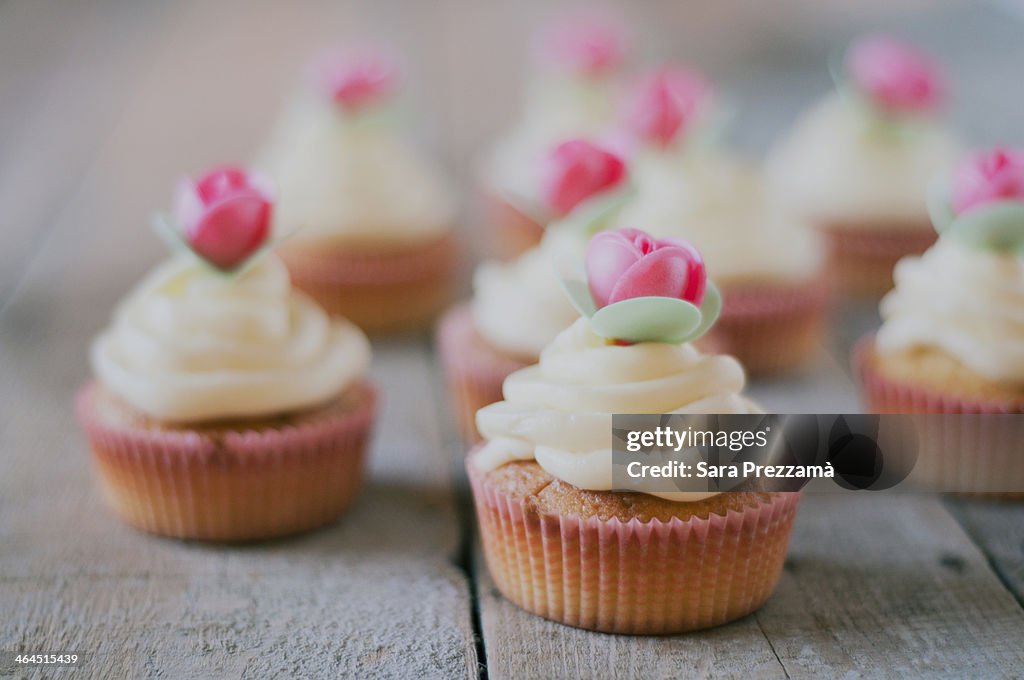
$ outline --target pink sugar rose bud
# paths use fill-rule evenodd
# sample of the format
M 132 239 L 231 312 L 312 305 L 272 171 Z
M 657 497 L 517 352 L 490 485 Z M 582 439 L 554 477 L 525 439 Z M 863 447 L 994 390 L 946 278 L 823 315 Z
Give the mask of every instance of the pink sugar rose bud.
M 537 50 L 540 61 L 577 75 L 586 76 L 599 76 L 615 70 L 621 66 L 627 49 L 625 32 L 620 24 L 611 17 L 595 14 L 585 14 L 567 17 L 551 26 L 541 34 Z
M 890 36 L 878 34 L 872 34 L 860 38 L 851 45 L 846 57 L 846 68 L 855 85 L 875 103 L 886 110 L 898 113 L 919 113 L 935 109 L 941 102 L 943 86 L 939 67 L 930 57 L 913 46 Z
M 237 167 L 223 166 L 211 170 L 197 180 L 186 178 L 179 185 L 176 203 L 176 214 L 182 226 L 185 239 L 194 252 L 218 268 L 228 270 L 238 267 L 261 247 L 269 235 L 273 197 L 268 182 Z
M 397 64 L 381 51 L 368 48 L 353 50 L 337 51 L 326 54 L 314 63 L 314 77 L 322 91 L 335 102 L 347 110 L 354 111 L 385 101 L 390 98 L 396 89 L 400 78 Z
M 597 233 L 591 240 L 586 251 L 585 268 L 590 292 L 596 306 L 600 308 L 628 299 L 652 296 L 675 298 L 687 301 L 699 307 L 703 300 L 707 284 L 705 265 L 699 252 L 689 243 L 680 239 L 655 239 L 643 231 L 628 228 Z
M 546 160 L 542 173 L 542 194 L 548 206 L 559 216 L 566 215 L 587 198 L 620 185 L 626 179 L 626 169 L 624 161 L 614 153 L 583 139 L 573 139 L 561 143 L 552 150 Z
M 708 82 L 696 71 L 679 67 L 664 67 L 643 77 L 626 100 L 624 115 L 624 123 L 633 134 L 646 141 L 665 147 L 680 135 L 686 133 L 694 121 L 706 111 L 711 100 L 712 90 Z
M 998 200 L 1013 200 L 1024 201 L 1024 150 L 1002 148 L 998 147 L 989 151 L 972 153 L 959 163 L 954 170 L 952 178 L 952 206 L 955 214 L 960 215 L 976 207 Z

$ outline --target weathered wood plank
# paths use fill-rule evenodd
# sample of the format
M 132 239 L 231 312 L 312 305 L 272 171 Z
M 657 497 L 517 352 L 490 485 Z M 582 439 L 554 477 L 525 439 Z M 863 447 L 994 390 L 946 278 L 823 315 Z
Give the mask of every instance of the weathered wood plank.
M 784 574 L 774 595 L 757 614 L 718 629 L 684 636 L 661 638 L 615 637 L 568 628 L 526 614 L 499 596 L 481 563 L 477 565 L 487 664 L 491 678 L 520 677 L 529 673 L 545 677 L 792 677 L 1014 677 L 1024 665 L 1018 641 L 1024 637 L 1024 613 L 993 573 L 985 559 L 935 498 L 916 496 L 807 495 L 800 512 Z
M 786 569 L 775 596 L 755 615 L 791 678 L 815 678 L 849 673 L 851 677 L 1019 677 L 1024 658 L 1019 642 L 1024 638 L 1024 613 L 998 579 L 981 553 L 935 497 L 912 494 L 867 494 L 859 495 L 808 495 L 799 516 Z
M 384 392 L 384 407 L 367 490 L 349 516 L 338 526 L 289 540 L 235 548 L 187 544 L 143 535 L 120 524 L 101 507 L 84 443 L 71 414 L 71 396 L 87 374 L 86 344 L 136 277 L 164 253 L 145 225 L 150 209 L 166 204 L 176 176 L 212 162 L 249 156 L 278 98 L 263 76 L 267 71 L 288 77 L 264 48 L 271 37 L 292 36 L 291 53 L 303 52 L 301 24 L 275 34 L 284 6 L 194 2 L 168 26 L 140 89 L 131 96 L 111 136 L 69 201 L 0 318 L 0 598 L 0 649 L 73 649 L 93 655 L 87 673 L 99 677 L 137 677 L 167 674 L 174 677 L 396 677 L 476 677 L 468 581 L 453 562 L 460 543 L 450 478 L 433 414 L 422 406 L 433 398 L 430 360 L 421 341 L 377 345 L 373 372 Z M 223 59 L 227 54 L 262 55 L 269 67 L 261 74 L 262 63 Z M 223 82 L 232 82 L 232 98 L 223 98 Z
M 5 453 L 0 538 L 0 608 L 6 615 L 0 634 L 1 649 L 72 649 L 93 655 L 87 672 L 98 677 L 137 677 L 158 670 L 180 677 L 270 675 L 388 677 L 405 672 L 418 676 L 475 676 L 468 587 L 463 574 L 451 563 L 459 538 L 448 480 L 432 419 L 412 416 L 431 390 L 426 354 L 418 344 L 381 348 L 374 375 L 387 395 L 393 395 L 382 420 L 369 485 L 353 512 L 338 526 L 295 539 L 239 548 L 193 545 L 146 536 L 121 525 L 104 510 L 90 478 L 88 456 L 67 410 L 58 374 L 75 373 L 82 335 L 71 332 L 14 349 L 5 341 L 4 362 L 41 350 L 51 357 L 67 357 L 44 368 L 32 363 L 34 377 L 52 385 L 28 388 L 0 420 L 0 446 Z
M 990 563 L 1003 582 L 1015 595 L 1018 601 L 1024 606 L 1024 504 L 1020 503 L 961 498 L 950 498 L 945 501 L 947 506 L 963 527 L 989 559 Z
M 27 3 L 6 3 L 0 7 L 0 127 L 0 239 L 0 309 L 11 296 L 34 251 L 38 248 L 113 126 L 117 111 L 124 105 L 144 66 L 151 61 L 158 20 L 173 6 L 150 3 L 58 3 L 44 1 Z
M 492 679 L 539 677 L 555 679 L 596 678 L 670 678 L 677 677 L 773 679 L 785 676 L 783 666 L 775 656 L 767 639 L 753 616 L 703 633 L 670 637 L 619 636 L 587 631 L 566 626 L 526 613 L 502 597 L 491 580 L 481 553 L 476 552 L 475 569 L 488 675 Z

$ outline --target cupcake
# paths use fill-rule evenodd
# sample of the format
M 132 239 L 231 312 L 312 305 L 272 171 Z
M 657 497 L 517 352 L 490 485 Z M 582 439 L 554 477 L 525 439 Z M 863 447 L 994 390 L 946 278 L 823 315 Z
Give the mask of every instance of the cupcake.
M 224 167 L 180 186 L 176 220 L 161 220 L 162 231 L 178 252 L 144 278 L 118 307 L 111 324 L 95 339 L 90 352 L 94 378 L 78 392 L 76 410 L 90 445 L 107 504 L 129 524 L 154 533 L 181 538 L 229 541 L 260 539 L 304 531 L 333 521 L 350 506 L 361 484 L 366 447 L 375 416 L 376 392 L 365 377 L 370 359 L 369 343 L 358 328 L 342 319 L 331 320 L 315 302 L 291 287 L 285 265 L 267 249 L 273 202 L 264 182 L 240 169 Z
M 564 214 L 565 206 L 553 204 L 545 194 L 538 170 L 549 150 L 558 143 L 573 137 L 599 138 L 613 118 L 617 75 L 625 58 L 626 44 L 623 30 L 612 18 L 595 14 L 576 14 L 552 25 L 540 36 L 535 49 L 537 71 L 528 89 L 525 105 L 520 121 L 496 144 L 483 163 L 480 181 L 486 225 L 492 253 L 500 259 L 510 259 L 539 243 L 546 225 Z
M 939 70 L 930 58 L 913 47 L 888 36 L 870 35 L 852 43 L 841 68 L 836 68 L 837 90 L 796 121 L 795 127 L 768 156 L 767 166 L 773 192 L 796 212 L 814 223 L 826 236 L 831 261 L 829 267 L 836 289 L 851 297 L 876 297 L 892 287 L 892 268 L 902 256 L 923 252 L 934 240 L 924 199 L 928 183 L 937 169 L 951 165 L 958 152 L 958 144 L 937 118 L 943 93 Z
M 709 273 L 721 286 L 724 304 L 720 320 L 702 341 L 703 347 L 734 355 L 751 375 L 793 370 L 815 352 L 823 337 L 828 295 L 823 283 L 824 249 L 819 237 L 810 226 L 778 204 L 766 190 L 760 173 L 754 164 L 738 158 L 713 143 L 714 127 L 720 119 L 709 84 L 697 73 L 682 67 L 665 67 L 645 75 L 626 99 L 624 129 L 634 153 L 630 163 L 636 189 L 634 197 L 619 214 L 619 224 L 625 227 L 641 224 L 657 237 L 682 237 L 694 243 L 704 255 Z
M 490 261 L 482 264 L 474 274 L 474 299 L 447 312 L 438 327 L 437 340 L 449 385 L 457 425 L 467 441 L 476 441 L 475 414 L 483 406 L 501 400 L 502 383 L 510 373 L 537 362 L 542 349 L 579 316 L 561 289 L 558 272 L 582 267 L 583 256 L 590 230 L 598 228 L 621 204 L 629 190 L 624 163 L 617 155 L 584 140 L 569 140 L 552 149 L 551 167 L 557 169 L 547 177 L 554 202 L 572 205 L 571 217 L 549 227 L 540 244 L 509 262 Z
M 404 138 L 396 124 L 393 100 L 399 80 L 395 65 L 381 54 L 365 51 L 330 54 L 314 63 L 309 81 L 282 119 L 259 163 L 276 180 L 279 194 L 272 229 L 281 241 L 277 251 L 288 267 L 294 285 L 315 299 L 332 314 L 344 316 L 371 333 L 423 328 L 446 305 L 456 283 L 457 245 L 453 196 L 437 168 L 426 162 Z
M 721 298 L 707 281 L 699 253 L 683 240 L 658 240 L 634 229 L 598 233 L 588 247 L 586 266 L 589 283 L 567 282 L 567 288 L 583 316 L 542 351 L 539 363 L 511 374 L 504 384 L 504 400 L 481 409 L 476 420 L 485 441 L 470 454 L 467 464 L 487 564 L 498 588 L 510 601 L 535 614 L 570 625 L 612 633 L 665 635 L 718 625 L 753 612 L 768 598 L 781 572 L 799 494 L 782 492 L 650 493 L 612 491 L 612 413 L 751 413 L 757 408 L 742 395 L 745 374 L 731 357 L 701 353 L 691 342 L 713 324 Z
M 944 416 L 926 419 L 915 474 L 926 483 L 942 490 L 1024 492 L 1024 460 L 1019 453 L 1024 431 L 1021 419 L 1002 415 L 1024 413 L 1024 273 L 1024 151 L 997 149 L 970 155 L 956 166 L 949 178 L 936 181 L 929 199 L 939 240 L 924 255 L 905 258 L 895 268 L 895 288 L 881 302 L 882 325 L 876 335 L 862 340 L 854 353 L 854 363 L 867 409 L 882 413 L 920 413 Z

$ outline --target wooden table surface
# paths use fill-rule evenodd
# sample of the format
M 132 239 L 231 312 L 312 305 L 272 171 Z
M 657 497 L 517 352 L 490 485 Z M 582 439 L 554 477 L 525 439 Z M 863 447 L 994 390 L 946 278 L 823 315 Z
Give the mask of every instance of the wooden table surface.
M 184 543 L 143 535 L 120 524 L 102 507 L 82 437 L 71 414 L 72 394 L 88 375 L 87 342 L 107 322 L 114 303 L 163 252 L 145 224 L 152 209 L 167 205 L 176 178 L 215 162 L 252 157 L 303 57 L 330 38 L 379 33 L 406 47 L 422 80 L 413 89 L 421 137 L 463 181 L 481 144 L 508 116 L 521 54 L 525 22 L 511 3 L 436 2 L 292 3 L 186 0 L 160 3 L 24 1 L 0 1 L 0 651 L 77 651 L 87 657 L 80 669 L 52 671 L 52 677 L 155 678 L 379 677 L 618 678 L 1024 677 L 1024 506 L 901 494 L 808 495 L 802 505 L 782 580 L 770 602 L 753 616 L 705 633 L 663 638 L 616 637 L 567 628 L 526 614 L 499 597 L 479 558 L 462 464 L 464 449 L 452 432 L 435 355 L 427 337 L 376 343 L 373 372 L 386 397 L 367 486 L 356 508 L 337 526 L 288 540 L 238 547 Z M 844 315 L 833 341 L 806 372 L 790 379 L 752 384 L 751 393 L 774 412 L 844 412 L 858 409 L 843 352 L 871 314 Z M 966 74 L 984 59 L 1013 57 L 987 73 L 1019 75 L 1022 47 L 1003 17 L 954 14 L 940 20 L 892 19 L 943 36 L 968 20 L 996 37 L 976 47 L 952 40 Z M 718 70 L 737 75 L 744 96 L 768 101 L 758 119 L 766 129 L 803 105 L 802 95 L 827 87 L 827 78 L 780 76 L 779 87 L 741 73 L 722 55 Z M 978 137 L 1022 135 L 1018 114 L 990 107 Z M 681 11 L 668 0 L 643 4 L 648 23 Z M 714 50 L 702 28 L 722 24 L 707 7 L 693 39 Z M 986 79 L 966 86 L 980 97 L 1001 91 Z M 755 147 L 765 135 L 749 117 L 749 140 Z M 462 58 L 471 49 L 488 51 L 490 63 Z

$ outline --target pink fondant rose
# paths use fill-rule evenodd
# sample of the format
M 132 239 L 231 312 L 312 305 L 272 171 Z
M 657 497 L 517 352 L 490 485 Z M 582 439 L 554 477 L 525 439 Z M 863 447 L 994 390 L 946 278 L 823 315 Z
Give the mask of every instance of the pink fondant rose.
M 955 214 L 960 215 L 976 207 L 998 200 L 1015 200 L 1024 202 L 1024 150 L 996 148 L 989 151 L 970 154 L 956 166 L 952 178 L 952 206 Z
M 228 270 L 238 267 L 264 244 L 269 234 L 273 198 L 268 182 L 237 167 L 223 166 L 211 170 L 197 180 L 185 179 L 179 185 L 176 204 L 176 213 L 182 227 L 184 239 L 194 252 L 218 268 Z
M 849 49 L 846 59 L 846 68 L 856 87 L 882 109 L 896 113 L 919 113 L 934 109 L 942 100 L 942 84 L 939 68 L 930 57 L 913 46 L 887 35 L 873 34 L 858 39 Z
M 385 101 L 392 96 L 399 82 L 399 70 L 395 62 L 381 51 L 366 48 L 364 49 L 333 52 L 325 55 L 314 64 L 314 76 L 323 92 L 330 98 L 346 110 L 354 111 Z
M 581 139 L 573 139 L 560 144 L 552 150 L 547 159 L 542 174 L 542 194 L 546 203 L 557 216 L 564 216 L 584 200 L 594 195 L 618 187 L 626 179 L 626 170 L 624 161 L 615 154 L 588 141 Z
M 569 17 L 551 26 L 542 34 L 538 47 L 540 59 L 544 62 L 578 75 L 587 76 L 598 76 L 617 69 L 623 61 L 626 50 L 626 39 L 622 27 L 610 17 L 599 15 L 579 15 Z
M 680 239 L 656 239 L 642 231 L 634 229 L 621 229 L 599 233 L 591 239 L 586 252 L 585 267 L 590 292 L 597 309 L 628 299 L 653 296 L 681 299 L 699 307 L 703 301 L 707 283 L 705 265 L 699 252 L 689 243 Z
M 625 125 L 637 137 L 662 147 L 667 146 L 680 135 L 685 134 L 695 120 L 706 111 L 711 99 L 711 86 L 697 71 L 678 67 L 666 67 L 649 74 L 641 79 L 626 102 L 624 114 Z

